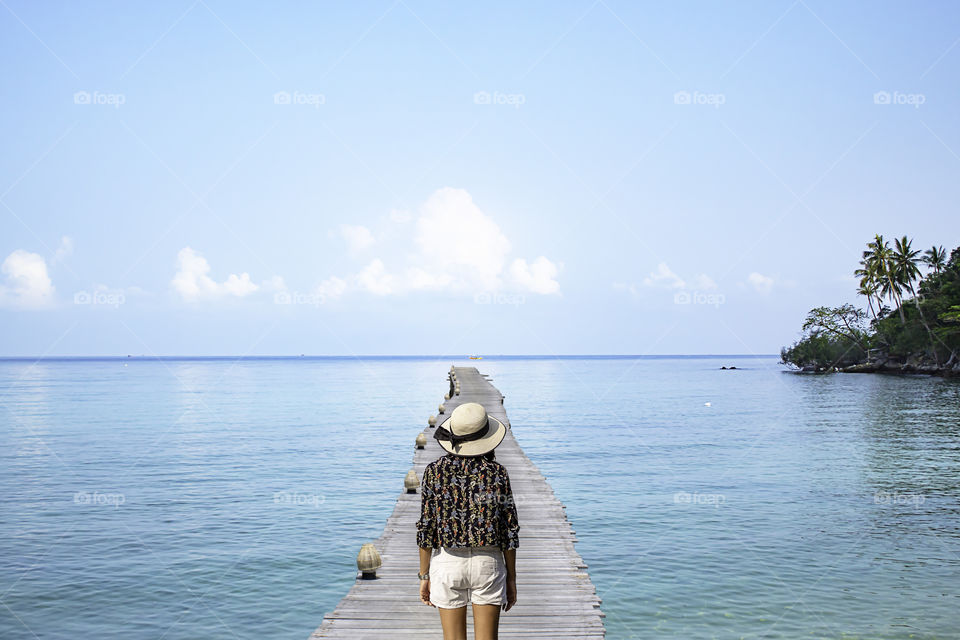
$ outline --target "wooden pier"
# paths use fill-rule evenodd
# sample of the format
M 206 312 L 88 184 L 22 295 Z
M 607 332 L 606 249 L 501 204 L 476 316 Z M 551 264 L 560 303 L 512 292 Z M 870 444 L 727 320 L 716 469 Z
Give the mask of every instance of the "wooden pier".
M 604 637 L 600 600 L 586 570 L 586 565 L 574 549 L 575 533 L 566 517 L 564 505 L 557 499 L 546 479 L 525 455 L 510 430 L 496 451 L 496 459 L 507 468 L 517 505 L 520 524 L 520 544 L 517 553 L 517 604 L 508 612 L 501 614 L 500 638 L 549 639 L 598 639 Z M 326 614 L 321 625 L 311 636 L 311 640 L 323 638 L 361 639 L 406 638 L 443 638 L 437 610 L 420 602 L 416 575 L 419 568 L 416 529 L 421 499 L 419 491 L 401 494 L 381 536 L 374 544 L 382 557 L 382 566 L 373 580 L 359 579 L 333 611 Z M 479 402 L 492 415 L 509 426 L 501 393 L 475 367 L 459 367 L 454 370 L 461 392 L 444 401 L 445 413 L 436 417 L 438 425 L 462 402 Z M 427 443 L 425 449 L 415 449 L 413 465 L 419 479 L 428 463 L 445 453 L 433 437 L 434 427 L 426 427 Z M 468 613 L 468 637 L 473 638 L 472 613 Z M 402 477 L 397 477 L 397 487 L 402 491 Z M 411 449 L 417 433 L 411 433 Z

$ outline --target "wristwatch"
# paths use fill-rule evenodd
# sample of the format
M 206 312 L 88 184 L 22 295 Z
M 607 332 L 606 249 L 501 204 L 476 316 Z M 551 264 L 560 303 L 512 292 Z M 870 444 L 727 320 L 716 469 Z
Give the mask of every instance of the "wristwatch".
M 429 572 L 421 574 L 418 570 L 418 578 L 421 580 L 429 580 Z

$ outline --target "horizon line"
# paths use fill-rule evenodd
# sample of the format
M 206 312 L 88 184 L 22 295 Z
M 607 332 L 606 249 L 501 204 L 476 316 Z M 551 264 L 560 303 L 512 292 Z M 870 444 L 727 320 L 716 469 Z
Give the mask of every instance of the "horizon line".
M 224 360 L 283 359 L 297 360 L 302 359 L 421 359 L 452 360 L 473 359 L 468 355 L 420 354 L 378 354 L 346 355 L 342 354 L 310 355 L 305 354 L 291 355 L 166 355 L 127 355 L 54 355 L 32 356 L 0 356 L 0 361 L 89 360 L 155 360 L 188 359 Z M 550 359 L 576 358 L 587 359 L 629 359 L 656 358 L 753 358 L 780 357 L 777 353 L 766 354 L 718 353 L 688 353 L 686 354 L 498 354 L 481 356 L 476 360 L 505 359 Z

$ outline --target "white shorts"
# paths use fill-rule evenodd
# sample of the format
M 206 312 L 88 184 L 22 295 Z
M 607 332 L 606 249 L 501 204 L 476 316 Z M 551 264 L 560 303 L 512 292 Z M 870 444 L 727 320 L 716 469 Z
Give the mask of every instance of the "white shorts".
M 490 604 L 499 605 L 505 602 L 506 568 L 502 551 L 496 546 L 454 548 L 442 547 L 433 551 L 429 569 L 430 579 L 430 600 L 436 606 L 442 608 L 458 608 L 466 606 L 468 602 L 481 605 Z

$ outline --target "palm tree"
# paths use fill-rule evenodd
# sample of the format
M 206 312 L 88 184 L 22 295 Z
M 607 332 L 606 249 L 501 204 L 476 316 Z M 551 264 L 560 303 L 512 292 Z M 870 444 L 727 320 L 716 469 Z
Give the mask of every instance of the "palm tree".
M 934 336 L 924 317 L 917 295 L 912 283 L 916 279 L 920 277 L 921 273 L 918 266 L 920 250 L 913 250 L 911 245 L 912 241 L 905 236 L 895 240 L 895 248 L 892 256 L 895 279 L 901 284 L 905 284 L 910 292 L 922 323 L 930 337 L 932 350 L 935 361 L 937 361 L 936 348 Z
M 921 259 L 921 261 L 933 269 L 935 274 L 939 276 L 946 263 L 946 254 L 943 247 L 934 245 L 932 248 L 926 251 Z
M 859 286 L 857 293 L 866 297 L 868 302 L 868 309 L 876 321 L 878 313 L 882 310 L 882 301 L 879 294 L 879 286 L 877 280 L 877 275 L 870 264 L 865 261 L 861 261 L 861 267 L 854 272 L 854 275 L 860 278 Z M 877 298 L 877 312 L 873 308 L 873 299 Z
M 894 254 L 889 245 L 882 235 L 877 234 L 872 242 L 868 243 L 867 250 L 863 252 L 863 260 L 866 264 L 868 269 L 874 272 L 880 285 L 881 295 L 889 297 L 893 303 L 897 305 L 902 325 L 906 324 L 905 314 L 902 308 L 902 289 L 901 282 L 897 280 L 895 267 Z
M 872 316 L 876 320 L 877 315 L 873 308 L 872 301 L 877 292 L 876 284 L 865 280 L 861 280 L 857 293 L 867 298 L 869 311 Z
M 892 259 L 895 279 L 900 283 L 906 285 L 911 294 L 915 297 L 915 293 L 912 282 L 922 275 L 917 264 L 920 260 L 920 250 L 913 250 L 911 245 L 912 241 L 905 236 L 901 238 L 895 239 L 895 247 L 892 255 Z

